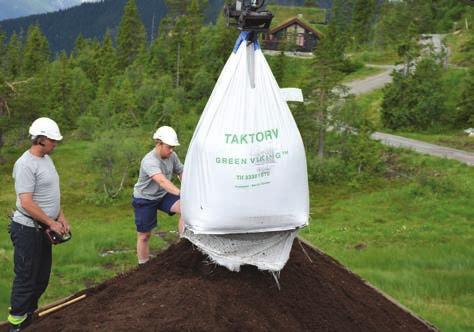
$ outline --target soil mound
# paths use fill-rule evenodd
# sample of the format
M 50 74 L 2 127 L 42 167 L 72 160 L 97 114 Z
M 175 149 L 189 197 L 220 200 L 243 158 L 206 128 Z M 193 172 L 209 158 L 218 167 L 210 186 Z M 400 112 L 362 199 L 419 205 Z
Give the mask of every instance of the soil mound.
M 293 246 L 290 259 L 280 275 L 280 291 L 272 275 L 250 266 L 244 266 L 240 272 L 236 273 L 210 263 L 202 253 L 186 240 L 180 240 L 143 267 L 119 276 L 86 291 L 87 297 L 83 300 L 46 316 L 34 323 L 26 331 L 237 331 L 429 331 L 433 328 L 393 303 L 331 258 L 296 240 Z

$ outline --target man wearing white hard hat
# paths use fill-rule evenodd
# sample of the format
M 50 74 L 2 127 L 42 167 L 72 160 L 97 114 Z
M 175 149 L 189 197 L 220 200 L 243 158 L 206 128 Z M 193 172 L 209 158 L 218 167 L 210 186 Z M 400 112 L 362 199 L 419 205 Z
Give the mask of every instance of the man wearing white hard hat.
M 13 171 L 16 195 L 16 210 L 13 215 L 10 227 L 10 234 L 14 247 L 14 277 L 11 294 L 11 306 L 8 318 L 11 331 L 19 331 L 31 323 L 32 315 L 38 307 L 38 301 L 48 286 L 52 261 L 52 242 L 46 233 L 53 231 L 61 237 L 69 232 L 70 226 L 61 209 L 59 177 L 53 162 L 49 155 L 53 152 L 58 142 L 63 138 L 56 122 L 48 118 L 42 117 L 34 121 L 29 129 L 32 143 L 30 148 L 16 161 Z
M 180 145 L 175 130 L 168 126 L 162 126 L 156 130 L 153 136 L 155 143 L 154 149 L 147 153 L 141 162 L 138 180 L 134 187 L 132 205 L 134 209 L 135 221 L 137 233 L 137 256 L 139 265 L 146 263 L 149 259 L 149 241 L 152 229 L 157 226 L 157 211 L 160 210 L 173 216 L 176 213 L 180 213 L 180 189 L 171 182 L 173 174 L 181 180 L 183 170 L 183 166 L 174 150 L 175 147 Z M 182 227 L 182 221 L 180 218 L 180 231 Z

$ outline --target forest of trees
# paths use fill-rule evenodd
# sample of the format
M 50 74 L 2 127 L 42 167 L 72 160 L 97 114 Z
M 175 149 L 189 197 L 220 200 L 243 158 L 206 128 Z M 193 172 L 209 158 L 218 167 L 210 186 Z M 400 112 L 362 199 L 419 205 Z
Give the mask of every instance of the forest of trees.
M 48 39 L 51 52 L 55 55 L 64 50 L 68 53 L 74 48 L 75 40 L 80 33 L 87 38 L 101 40 L 108 29 L 112 37 L 116 37 L 117 30 L 122 14 L 122 9 L 128 0 L 103 0 L 98 2 L 86 2 L 74 7 L 55 12 L 28 16 L 19 18 L 0 21 L 0 28 L 9 36 L 15 32 L 18 35 L 23 35 L 31 25 L 37 24 Z M 162 18 L 167 14 L 168 9 L 167 0 L 137 0 L 136 3 L 149 40 L 153 39 L 157 36 L 158 28 Z M 222 11 L 224 0 L 208 0 L 202 2 L 204 23 L 215 23 L 217 18 Z M 271 0 L 271 3 L 286 5 L 299 6 L 303 5 L 306 0 Z M 328 8 L 332 5 L 330 0 L 320 0 L 313 3 L 323 8 Z M 182 1 L 181 7 L 185 8 L 187 1 Z
M 24 36 L 16 33 L 8 35 L 0 29 L 0 148 L 4 151 L 27 142 L 28 125 L 38 116 L 47 116 L 55 119 L 69 138 L 95 141 L 95 149 L 91 153 L 95 167 L 99 166 L 102 172 L 100 188 L 107 187 L 108 196 L 115 196 L 125 171 L 141 157 L 142 151 L 136 146 L 144 146 L 141 137 L 147 136 L 159 125 L 167 124 L 176 128 L 183 143 L 182 157 L 202 111 L 218 76 L 233 47 L 238 31 L 227 27 L 223 17 L 219 16 L 215 24 L 205 24 L 206 2 L 201 0 L 184 1 L 167 0 L 168 14 L 161 20 L 157 36 L 150 44 L 135 0 L 127 0 L 116 33 L 107 31 L 101 39 L 91 39 L 79 34 L 70 53 L 63 51 L 56 56 L 52 56 L 48 41 L 38 25 L 31 25 Z M 333 17 L 306 73 L 300 80 L 309 104 L 294 105 L 293 112 L 306 146 L 311 180 L 329 181 L 366 175 L 375 172 L 383 171 L 383 152 L 369 137 L 373 129 L 351 97 L 334 91 L 343 89 L 340 83 L 346 73 L 355 66 L 345 54 L 363 45 L 377 44 L 402 49 L 409 48 L 414 37 L 434 25 L 445 26 L 445 15 L 438 15 L 439 7 L 431 7 L 431 21 L 424 22 L 425 17 L 418 1 L 384 2 L 377 11 L 374 1 L 353 0 L 336 0 L 333 7 Z M 432 122 L 438 115 L 442 120 L 455 113 L 455 120 L 449 122 L 450 126 L 472 120 L 473 99 L 470 89 L 474 80 L 472 70 L 460 90 L 460 101 L 458 105 L 441 105 L 437 79 L 443 69 L 434 61 L 429 60 L 407 77 L 396 77 L 384 103 L 384 118 L 388 127 L 405 126 L 403 120 L 414 126 L 415 122 L 406 115 L 397 117 L 391 115 L 390 107 L 412 107 L 421 95 L 434 98 L 415 108 Z M 283 56 L 275 64 L 278 79 L 285 71 L 285 60 Z M 453 15 L 450 24 L 465 14 L 466 10 L 459 14 L 457 2 L 452 7 Z M 403 91 L 411 96 L 400 97 L 396 89 L 405 89 L 407 84 L 414 87 Z M 448 8 L 453 1 L 430 1 Z M 375 9 L 364 13 L 358 9 L 367 5 Z M 336 128 L 331 132 L 327 132 L 327 127 Z M 413 18 L 407 23 L 409 12 Z

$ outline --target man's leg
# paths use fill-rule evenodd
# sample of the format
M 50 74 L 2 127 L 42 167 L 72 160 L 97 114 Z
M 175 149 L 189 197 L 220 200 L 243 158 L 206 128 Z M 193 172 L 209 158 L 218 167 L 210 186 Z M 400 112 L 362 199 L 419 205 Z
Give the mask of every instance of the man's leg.
M 152 232 L 137 232 L 137 256 L 139 264 L 143 264 L 146 263 L 149 259 L 149 241 L 151 233 Z
M 19 325 L 23 323 L 27 317 L 35 297 L 35 280 L 33 279 L 34 271 L 34 267 L 38 260 L 36 249 L 37 236 L 39 231 L 34 228 L 21 225 L 17 223 L 13 222 L 11 226 L 11 237 L 14 247 L 14 272 L 15 274 L 12 286 L 11 297 L 11 305 L 10 314 L 7 319 L 13 325 Z
M 171 206 L 170 211 L 170 212 L 179 214 L 180 215 L 178 225 L 178 229 L 180 236 L 184 231 L 184 221 L 182 217 L 181 218 L 180 200 L 178 200 Z
M 159 201 L 146 200 L 146 199 L 133 198 L 132 205 L 134 208 L 135 222 L 137 234 L 137 253 L 138 263 L 142 264 L 146 263 L 149 259 L 149 241 L 151 234 L 152 229 L 157 226 L 157 212 Z
M 38 302 L 40 298 L 46 289 L 49 283 L 50 276 L 52 263 L 52 247 L 51 243 L 44 232 L 39 232 L 38 236 L 37 251 L 40 258 L 37 263 L 37 266 L 35 266 L 35 291 L 34 298 L 32 302 L 30 307 L 29 312 L 33 313 L 38 307 Z

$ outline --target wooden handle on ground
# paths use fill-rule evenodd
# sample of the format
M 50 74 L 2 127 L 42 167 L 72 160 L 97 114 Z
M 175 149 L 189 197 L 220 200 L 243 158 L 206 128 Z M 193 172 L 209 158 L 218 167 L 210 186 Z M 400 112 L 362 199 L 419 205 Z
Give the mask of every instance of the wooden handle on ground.
M 86 296 L 86 294 L 84 294 L 76 298 L 70 300 L 61 304 L 57 305 L 39 313 L 38 316 L 41 317 L 48 314 L 67 306 L 74 303 L 79 301 L 85 298 Z

